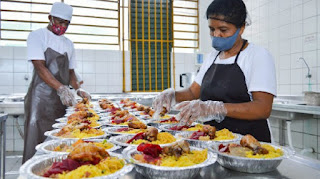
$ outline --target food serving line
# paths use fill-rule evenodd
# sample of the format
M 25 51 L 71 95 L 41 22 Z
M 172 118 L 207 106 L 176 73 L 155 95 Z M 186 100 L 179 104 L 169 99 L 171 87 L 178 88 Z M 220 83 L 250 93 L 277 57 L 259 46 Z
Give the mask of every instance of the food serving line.
M 195 170 L 180 170 L 175 167 L 175 171 L 168 172 L 168 175 L 163 175 L 163 171 L 152 169 L 138 165 L 128 173 L 129 169 L 122 171 L 124 173 L 117 175 L 113 175 L 113 178 L 117 177 L 129 179 L 130 178 L 146 178 L 141 173 L 150 177 L 153 178 L 166 176 L 166 178 L 177 178 L 187 171 L 191 172 L 191 175 L 184 175 L 187 176 L 192 176 L 193 172 L 197 172 L 194 177 L 195 178 L 259 178 L 263 177 L 270 178 L 300 178 L 304 177 L 311 178 L 320 178 L 320 162 L 313 160 L 307 160 L 300 156 L 292 154 L 292 151 L 283 148 L 286 156 L 282 159 L 278 161 L 272 160 L 268 163 L 263 164 L 259 161 L 250 159 L 244 160 L 231 159 L 227 157 L 222 160 L 223 156 L 217 157 L 217 154 L 213 153 L 207 156 L 210 156 L 209 161 L 205 161 L 210 165 L 204 165 Z M 255 171 L 260 172 L 264 170 L 263 167 L 274 167 L 272 165 L 277 165 L 280 161 L 281 163 L 276 169 L 270 172 L 262 173 L 252 173 L 240 172 L 222 167 L 220 164 L 231 167 L 234 166 L 237 171 L 239 168 L 252 168 L 248 171 Z M 138 97 L 132 95 L 131 99 L 137 101 L 142 104 L 151 105 L 153 95 Z M 128 155 L 128 150 L 117 146 L 112 152 L 116 154 Z M 29 160 L 34 161 L 41 159 L 44 155 L 48 155 L 39 150 L 38 151 L 35 156 Z M 20 170 L 21 174 L 19 178 L 31 178 L 26 172 L 26 166 L 23 166 Z M 120 99 L 128 98 L 128 96 L 110 97 L 109 95 L 108 99 L 112 99 L 116 101 Z M 191 146 L 200 147 L 199 143 L 191 143 Z M 110 139 L 110 136 L 103 136 L 107 139 Z M 113 139 L 116 137 L 112 137 L 114 143 L 119 144 Z M 105 176 L 104 178 L 110 178 L 110 176 Z M 101 113 L 99 114 L 102 116 L 105 114 Z M 46 141 L 51 140 L 48 137 Z M 288 160 L 284 158 L 289 157 Z M 215 161 L 218 159 L 219 163 Z

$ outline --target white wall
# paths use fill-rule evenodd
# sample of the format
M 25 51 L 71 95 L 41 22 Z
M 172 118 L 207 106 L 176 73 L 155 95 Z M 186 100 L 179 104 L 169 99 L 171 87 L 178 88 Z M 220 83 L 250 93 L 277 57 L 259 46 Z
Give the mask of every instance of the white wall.
M 76 69 L 82 77 L 84 81 L 83 88 L 92 93 L 117 93 L 122 92 L 122 53 L 119 51 L 88 50 L 81 50 L 76 50 L 77 65 Z M 27 62 L 26 57 L 26 47 L 16 47 L 0 46 L 0 94 L 26 93 L 32 77 L 32 64 Z M 29 77 L 29 79 L 25 81 L 25 77 Z
M 200 53 L 206 54 L 212 51 L 211 41 L 209 28 L 208 27 L 208 22 L 206 16 L 206 12 L 207 8 L 212 1 L 213 0 L 203 0 L 199 1 L 199 22 L 200 30 L 199 34 L 200 46 L 200 50 L 199 48 Z
M 246 0 L 245 2 L 252 20 L 252 25 L 246 29 L 245 36 L 249 41 L 267 48 L 271 52 L 275 59 L 277 72 L 278 90 L 278 94 L 302 95 L 302 92 L 308 90 L 308 80 L 305 76 L 307 75 L 307 67 L 300 61 L 296 61 L 300 57 L 304 57 L 311 69 L 312 79 L 311 77 L 312 89 L 314 91 L 320 91 L 320 62 L 318 59 L 320 56 L 319 40 L 320 36 L 320 1 L 314 0 Z

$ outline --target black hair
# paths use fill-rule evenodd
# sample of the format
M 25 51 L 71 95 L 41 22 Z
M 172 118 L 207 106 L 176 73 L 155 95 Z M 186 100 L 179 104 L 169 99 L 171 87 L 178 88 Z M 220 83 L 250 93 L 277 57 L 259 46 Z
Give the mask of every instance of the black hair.
M 206 14 L 207 19 L 215 19 L 224 21 L 233 24 L 238 28 L 239 28 L 246 24 L 247 12 L 246 6 L 242 0 L 214 0 L 209 6 L 207 9 Z M 216 17 L 211 17 L 214 16 Z M 220 16 L 222 17 L 217 17 Z

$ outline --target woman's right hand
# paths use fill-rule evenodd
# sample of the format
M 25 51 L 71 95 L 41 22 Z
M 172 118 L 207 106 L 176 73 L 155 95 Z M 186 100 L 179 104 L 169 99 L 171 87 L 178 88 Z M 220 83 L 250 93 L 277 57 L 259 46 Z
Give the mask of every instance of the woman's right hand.
M 153 116 L 157 116 L 157 113 L 159 116 L 159 114 L 163 109 L 163 107 L 166 107 L 167 111 L 169 112 L 172 105 L 175 105 L 175 90 L 172 88 L 168 88 L 170 89 L 167 89 L 162 92 L 157 96 L 156 96 L 155 100 L 154 100 L 152 105 L 154 110 L 155 110 L 155 115 Z

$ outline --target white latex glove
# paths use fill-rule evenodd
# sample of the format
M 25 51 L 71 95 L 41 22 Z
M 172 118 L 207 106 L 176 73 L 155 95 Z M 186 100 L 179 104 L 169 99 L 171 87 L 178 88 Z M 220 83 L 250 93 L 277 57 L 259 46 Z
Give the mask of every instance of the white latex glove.
M 175 105 L 176 101 L 175 100 L 175 90 L 172 88 L 168 88 L 170 89 L 167 89 L 162 92 L 157 96 L 156 96 L 155 100 L 154 100 L 152 105 L 155 112 L 153 116 L 153 118 L 158 118 L 158 117 L 160 113 L 163 109 L 163 106 L 166 107 L 167 111 L 169 112 L 171 108 L 171 106 Z
M 75 97 L 71 90 L 66 86 L 64 85 L 62 85 L 58 88 L 57 93 L 58 94 L 63 105 L 70 106 L 74 106 L 76 103 Z
M 180 112 L 177 116 L 177 120 L 181 120 L 179 121 L 184 124 L 190 125 L 195 121 L 199 119 L 203 122 L 209 121 L 211 120 L 215 120 L 220 123 L 222 121 L 223 121 L 227 113 L 227 111 L 225 107 L 224 108 L 224 103 L 219 101 L 208 101 L 194 100 L 192 101 L 185 101 L 181 103 L 176 106 L 176 109 L 180 110 Z
M 81 88 L 78 88 L 76 91 L 77 95 L 83 98 L 87 98 L 90 102 L 91 99 L 91 97 L 90 93 Z

